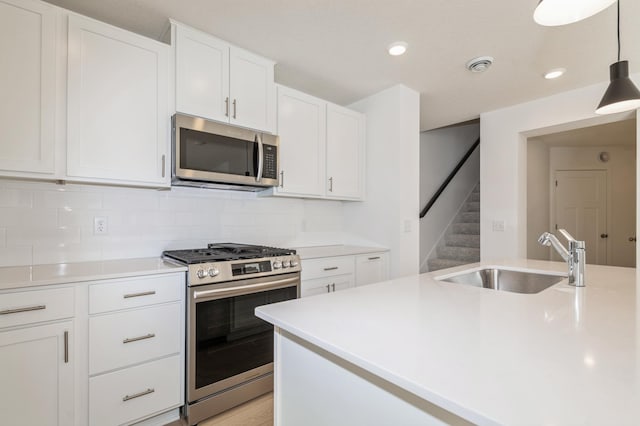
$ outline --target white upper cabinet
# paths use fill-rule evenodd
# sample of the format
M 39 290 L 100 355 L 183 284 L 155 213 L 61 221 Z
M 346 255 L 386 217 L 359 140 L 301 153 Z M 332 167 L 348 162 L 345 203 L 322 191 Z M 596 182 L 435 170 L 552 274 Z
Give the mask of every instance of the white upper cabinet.
M 331 198 L 348 199 L 362 199 L 364 184 L 364 144 L 365 120 L 362 114 L 337 105 L 329 104 L 327 110 L 327 196 Z
M 278 86 L 278 134 L 280 138 L 280 184 L 276 191 L 280 194 L 323 196 L 325 191 L 325 154 L 326 140 L 326 102 L 322 100 L 282 86 Z
M 178 112 L 224 122 L 253 129 L 274 133 L 276 100 L 274 78 L 274 62 L 239 48 L 205 33 L 174 22 L 176 69 L 176 108 Z
M 57 10 L 52 6 L 42 2 L 19 0 L 0 0 L 0 52 L 2 59 L 0 70 L 0 174 L 7 176 L 21 176 L 47 177 L 55 173 L 55 139 L 56 39 Z
M 168 79 L 168 46 L 142 36 L 79 15 L 70 15 L 68 35 L 68 108 L 67 141 L 67 176 L 77 180 L 156 186 L 169 186 L 169 146 Z

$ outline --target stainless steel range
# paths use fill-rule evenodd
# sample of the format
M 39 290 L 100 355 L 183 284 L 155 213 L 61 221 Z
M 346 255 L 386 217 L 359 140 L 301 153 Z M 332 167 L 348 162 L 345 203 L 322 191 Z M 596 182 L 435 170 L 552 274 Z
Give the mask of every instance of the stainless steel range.
M 163 257 L 188 265 L 187 280 L 187 301 L 186 393 L 185 416 L 189 425 L 193 425 L 207 418 L 268 392 L 273 389 L 273 326 L 254 316 L 254 309 L 258 306 L 298 298 L 300 293 L 300 261 L 294 250 L 248 245 L 226 243 L 222 244 L 211 244 L 205 249 L 165 251 Z

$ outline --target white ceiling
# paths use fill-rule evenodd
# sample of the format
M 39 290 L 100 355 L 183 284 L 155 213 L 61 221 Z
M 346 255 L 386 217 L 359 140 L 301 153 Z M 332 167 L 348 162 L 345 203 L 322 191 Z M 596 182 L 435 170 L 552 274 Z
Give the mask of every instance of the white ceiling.
M 611 123 L 581 128 L 530 138 L 529 141 L 538 141 L 546 144 L 550 146 L 578 146 L 582 147 L 587 146 L 621 146 L 636 147 L 636 119 L 630 119 Z
M 341 104 L 348 104 L 400 82 L 421 93 L 421 131 L 477 118 L 480 113 L 608 80 L 608 66 L 616 60 L 615 6 L 581 22 L 562 27 L 543 27 L 533 23 L 532 14 L 538 0 L 50 0 L 50 2 L 109 23 L 158 39 L 170 17 L 277 61 L 276 80 L 280 83 Z M 640 50 L 637 45 L 640 35 L 640 2 L 636 0 L 621 0 L 622 59 L 629 59 L 631 73 L 640 71 Z M 471 74 L 464 66 L 468 60 L 481 54 L 495 57 L 495 64 L 484 74 Z M 400 40 L 408 42 L 409 50 L 403 57 L 390 57 L 386 51 L 388 44 Z M 558 80 L 548 81 L 542 78 L 544 71 L 563 66 L 568 72 Z

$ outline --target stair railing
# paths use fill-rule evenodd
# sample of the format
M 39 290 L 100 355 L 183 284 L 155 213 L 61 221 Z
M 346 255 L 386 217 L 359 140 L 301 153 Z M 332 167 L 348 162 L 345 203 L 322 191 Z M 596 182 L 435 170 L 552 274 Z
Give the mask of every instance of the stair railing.
M 420 218 L 423 218 L 428 212 L 448 185 L 465 163 L 479 145 L 480 143 L 480 138 L 478 138 L 474 144 L 470 148 L 438 189 L 427 203 L 420 213 Z

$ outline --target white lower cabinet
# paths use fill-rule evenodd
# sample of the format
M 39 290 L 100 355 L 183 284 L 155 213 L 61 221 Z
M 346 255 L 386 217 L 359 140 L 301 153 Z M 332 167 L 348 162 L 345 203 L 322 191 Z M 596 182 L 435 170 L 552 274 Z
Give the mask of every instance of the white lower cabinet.
M 180 356 L 176 355 L 125 369 L 89 378 L 89 421 L 92 426 L 128 424 L 138 419 L 147 417 L 151 414 L 160 413 L 179 402 L 181 398 L 180 371 L 182 367 Z
M 376 252 L 359 255 L 349 255 L 318 258 L 302 260 L 301 285 L 301 297 L 333 292 L 357 286 L 388 280 L 388 252 Z
M 74 288 L 60 288 L 46 290 L 7 292 L 0 295 L 0 414 L 0 423 L 8 425 L 52 425 L 66 426 L 74 423 L 74 367 L 76 363 L 73 353 L 74 323 L 72 318 L 74 314 Z
M 355 256 L 355 272 L 356 278 L 355 285 L 359 286 L 373 283 L 383 281 L 388 279 L 388 253 L 384 252 L 372 253 Z

